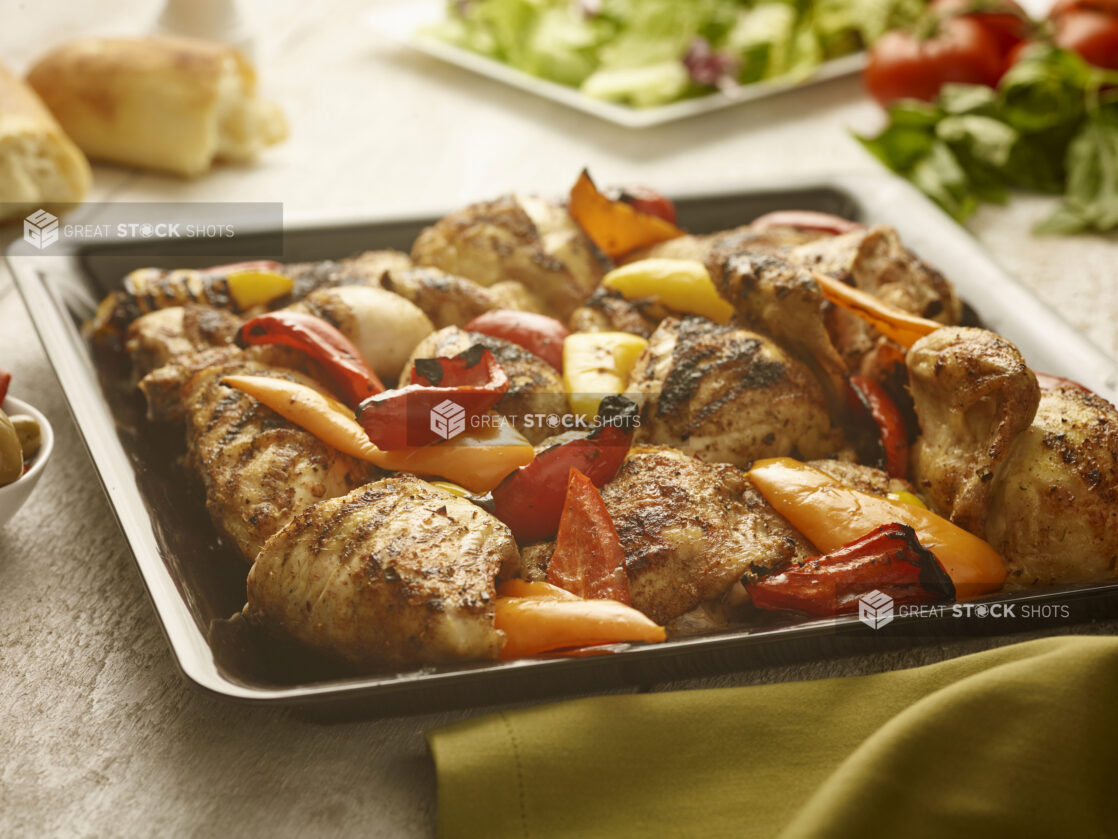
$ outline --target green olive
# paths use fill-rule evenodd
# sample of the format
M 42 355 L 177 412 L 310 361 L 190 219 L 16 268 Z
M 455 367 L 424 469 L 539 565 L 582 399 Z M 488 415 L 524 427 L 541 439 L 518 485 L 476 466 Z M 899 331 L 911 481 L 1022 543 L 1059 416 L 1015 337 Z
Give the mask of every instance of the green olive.
M 41 444 L 41 429 L 39 423 L 32 417 L 28 415 L 12 415 L 10 420 L 15 429 L 19 439 L 24 461 L 29 460 L 40 451 Z
M 4 412 L 0 409 L 0 487 L 12 483 L 22 475 L 23 467 L 22 449 L 18 435 L 12 422 Z

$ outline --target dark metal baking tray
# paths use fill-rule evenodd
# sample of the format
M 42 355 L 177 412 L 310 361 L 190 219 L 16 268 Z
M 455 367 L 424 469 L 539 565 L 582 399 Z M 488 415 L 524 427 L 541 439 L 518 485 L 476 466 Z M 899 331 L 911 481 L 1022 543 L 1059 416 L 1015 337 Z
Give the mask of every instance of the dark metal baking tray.
M 218 539 L 204 509 L 201 491 L 171 461 L 181 449 L 181 431 L 144 424 L 137 396 L 95 359 L 79 328 L 100 298 L 118 285 L 125 271 L 153 263 L 150 243 L 142 249 L 92 242 L 64 256 L 42 256 L 18 242 L 7 254 L 13 273 L 141 573 L 178 665 L 189 680 L 209 692 L 241 701 L 298 706 L 316 715 L 391 715 L 656 683 L 780 662 L 925 643 L 962 634 L 1003 633 L 1118 616 L 1118 584 L 1107 584 L 998 595 L 984 602 L 1060 606 L 1056 614 L 1006 620 L 943 617 L 905 618 L 875 632 L 853 618 L 771 625 L 674 640 L 661 645 L 625 648 L 611 655 L 471 664 L 357 677 L 344 676 L 295 651 L 258 638 L 232 617 L 243 605 L 245 564 Z M 1018 344 L 1033 368 L 1076 379 L 1114 402 L 1118 391 L 1118 365 L 1007 276 L 969 235 L 905 183 L 886 177 L 836 177 L 809 183 L 785 182 L 718 194 L 679 196 L 680 222 L 695 233 L 725 229 L 777 208 L 813 209 L 897 227 L 908 246 L 946 273 L 985 323 Z M 371 248 L 407 248 L 420 229 L 438 216 L 302 222 L 284 225 L 284 258 L 288 261 L 338 258 Z M 166 268 L 256 258 L 252 238 L 240 238 L 242 252 L 166 257 Z

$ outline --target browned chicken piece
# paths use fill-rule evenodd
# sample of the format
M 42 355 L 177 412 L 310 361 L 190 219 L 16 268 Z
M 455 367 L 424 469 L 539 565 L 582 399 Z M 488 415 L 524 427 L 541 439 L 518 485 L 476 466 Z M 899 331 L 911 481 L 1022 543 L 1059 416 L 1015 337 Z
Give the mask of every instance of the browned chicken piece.
M 273 633 L 365 670 L 498 657 L 504 637 L 494 626 L 497 576 L 513 573 L 519 561 L 515 542 L 505 524 L 470 502 L 407 474 L 372 482 L 344 496 L 316 503 L 300 513 L 265 544 L 248 576 L 247 619 Z
M 479 343 L 491 350 L 510 380 L 509 389 L 493 409 L 508 418 L 529 441 L 537 444 L 553 433 L 537 415 L 565 414 L 569 409 L 561 376 L 552 366 L 520 346 L 504 340 L 473 332 L 467 332 L 456 327 L 447 327 L 428 336 L 414 348 L 401 376 L 401 383 L 410 382 L 414 360 L 423 358 L 451 357 Z
M 811 369 L 823 387 L 834 420 L 838 422 L 845 412 L 846 365 L 831 341 L 825 319 L 826 301 L 818 284 L 805 269 L 776 257 L 752 253 L 741 253 L 728 258 L 712 277 L 721 296 L 731 303 L 743 324 L 773 338 L 778 344 Z
M 793 249 L 787 256 L 790 260 L 834 277 L 869 293 L 905 311 L 949 325 L 959 324 L 963 307 L 951 283 L 933 268 L 920 260 L 903 246 L 895 229 L 889 226 L 879 225 L 838 235 L 821 238 Z M 873 376 L 894 362 L 903 352 L 855 315 L 836 307 L 827 307 L 827 321 L 833 342 L 851 371 Z
M 411 349 L 434 330 L 432 323 L 420 308 L 405 298 L 378 286 L 360 285 L 345 285 L 317 289 L 289 309 L 308 312 L 330 323 L 351 341 L 369 365 L 382 380 L 388 383 L 396 380 L 409 356 Z
M 619 293 L 600 286 L 586 302 L 571 314 L 568 324 L 572 332 L 594 332 L 613 331 L 628 332 L 648 339 L 659 322 L 669 313 L 662 306 L 651 300 L 628 301 Z
M 912 484 L 905 480 L 891 477 L 884 471 L 875 467 L 844 460 L 827 459 L 811 461 L 808 464 L 847 486 L 872 495 L 885 496 L 891 493 L 907 492 L 915 494 L 916 490 Z
M 767 338 L 743 328 L 719 325 L 699 317 L 673 318 L 663 320 L 635 365 L 628 389 L 643 407 L 637 441 L 675 446 L 705 461 L 731 463 L 744 468 L 757 458 L 792 455 L 807 459 L 823 457 L 838 450 L 842 437 L 833 430 L 823 390 L 808 369 Z
M 594 291 L 609 266 L 563 206 L 534 196 L 508 195 L 495 200 L 472 205 L 447 216 L 421 233 L 413 245 L 412 257 L 419 265 L 432 266 L 488 286 L 504 281 L 518 281 L 544 305 L 544 312 L 563 320 Z
M 491 286 L 483 286 L 471 280 L 431 268 L 415 268 L 407 270 L 385 272 L 380 281 L 382 287 L 407 299 L 420 308 L 432 322 L 436 329 L 452 326 L 462 327 L 482 313 L 496 309 L 511 309 L 529 311 L 539 311 L 539 305 L 533 301 L 523 285 L 514 281 L 499 282 Z
M 138 379 L 155 369 L 167 364 L 177 357 L 214 347 L 232 344 L 241 323 L 240 318 L 230 312 L 212 307 L 194 303 L 157 310 L 141 316 L 131 323 L 128 329 L 125 348 L 132 360 L 134 375 Z
M 723 464 L 704 463 L 671 447 L 633 447 L 615 478 L 603 487 L 602 494 L 624 549 L 632 605 L 660 624 L 669 624 L 705 604 L 724 616 L 724 598 L 732 596 L 744 577 L 751 582 L 793 561 L 812 557 L 812 547 L 787 521 L 772 509 L 739 469 Z M 544 579 L 553 547 L 550 543 L 524 549 L 523 572 L 530 579 Z
M 993 480 L 1016 438 L 1031 425 L 1040 398 L 1036 379 L 1015 346 L 990 331 L 971 328 L 953 327 L 940 329 L 919 340 L 908 352 L 907 361 L 911 390 L 922 433 L 912 452 L 912 465 L 917 485 L 933 509 L 973 533 L 983 534 Z
M 189 463 L 203 479 L 207 507 L 219 531 L 235 544 L 250 563 L 268 538 L 288 524 L 301 510 L 318 501 L 342 495 L 366 482 L 374 471 L 369 465 L 333 450 L 308 432 L 293 425 L 251 397 L 218 383 L 223 376 L 237 374 L 282 378 L 323 390 L 314 380 L 293 370 L 270 366 L 241 357 L 217 366 L 208 367 L 195 374 L 182 389 L 186 415 L 187 454 Z
M 358 284 L 378 285 L 381 277 L 387 271 L 409 269 L 413 264 L 408 254 L 392 250 L 366 251 L 355 257 L 338 261 L 331 260 L 303 263 L 294 263 L 284 266 L 283 272 L 294 280 L 295 285 L 291 297 L 292 301 L 299 301 L 317 289 Z
M 193 376 L 206 369 L 236 360 L 253 361 L 271 366 L 291 368 L 305 373 L 308 365 L 307 357 L 296 350 L 276 345 L 251 347 L 243 350 L 232 344 L 226 344 L 199 351 L 177 356 L 167 364 L 154 370 L 141 379 L 138 386 L 146 401 L 148 419 L 154 422 L 175 422 L 183 419 L 186 411 L 183 389 Z
M 1010 569 L 1009 585 L 1023 586 L 1103 580 L 1118 575 L 1118 412 L 1109 402 L 1069 382 L 1041 389 L 1016 348 L 1003 339 L 980 329 L 944 328 L 918 341 L 909 352 L 908 363 L 914 402 L 923 433 L 914 453 L 915 480 L 935 510 L 983 537 L 1006 558 Z
M 1038 410 L 1031 426 L 1014 443 L 991 496 L 985 531 L 986 538 L 1009 560 L 1010 584 L 1023 586 L 1098 581 L 1118 577 L 1118 412 L 1111 403 L 1075 385 L 1067 384 L 1042 391 Z
M 621 262 L 628 263 L 648 258 L 692 259 L 704 262 L 713 275 L 729 256 L 743 252 L 774 255 L 784 255 L 797 246 L 807 243 L 826 235 L 817 231 L 808 231 L 791 228 L 769 228 L 761 230 L 747 225 L 711 234 L 682 236 L 626 255 Z

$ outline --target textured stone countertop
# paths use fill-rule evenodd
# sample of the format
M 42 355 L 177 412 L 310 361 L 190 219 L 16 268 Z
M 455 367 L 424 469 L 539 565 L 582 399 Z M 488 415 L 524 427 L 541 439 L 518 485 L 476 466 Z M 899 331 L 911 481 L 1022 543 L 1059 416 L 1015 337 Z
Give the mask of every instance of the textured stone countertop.
M 58 433 L 57 451 L 31 501 L 0 534 L 0 832 L 1 836 L 426 836 L 433 833 L 436 789 L 422 733 L 467 712 L 324 726 L 280 710 L 241 706 L 200 694 L 177 673 L 147 596 L 18 294 L 0 276 L 0 366 L 15 372 L 14 394 L 43 409 Z M 560 192 L 584 164 L 607 182 L 641 181 L 671 191 L 832 172 L 880 171 L 849 135 L 849 129 L 872 130 L 880 117 L 851 78 L 675 125 L 633 133 L 397 49 L 363 30 L 357 21 L 368 0 L 325 0 L 315 3 L 244 3 L 256 22 L 263 85 L 287 109 L 293 137 L 252 168 L 225 168 L 193 182 L 99 167 L 95 197 L 104 200 L 281 200 L 289 217 L 305 213 L 391 213 L 452 206 L 515 188 Z M 1108 238 L 1038 239 L 1027 230 L 1052 207 L 1048 200 L 1020 196 L 1006 207 L 984 208 L 968 226 L 1004 267 L 1114 357 L 1118 355 L 1118 239 Z M 39 49 L 78 32 L 134 31 L 155 10 L 145 2 L 95 2 L 70 6 L 63 22 L 39 4 L 5 1 L 0 58 L 21 70 Z M 735 684 L 864 673 L 921 663 L 1018 639 L 1021 635 L 965 640 L 947 646 L 753 669 L 742 674 L 656 688 Z M 1114 621 L 1078 631 L 1116 631 Z

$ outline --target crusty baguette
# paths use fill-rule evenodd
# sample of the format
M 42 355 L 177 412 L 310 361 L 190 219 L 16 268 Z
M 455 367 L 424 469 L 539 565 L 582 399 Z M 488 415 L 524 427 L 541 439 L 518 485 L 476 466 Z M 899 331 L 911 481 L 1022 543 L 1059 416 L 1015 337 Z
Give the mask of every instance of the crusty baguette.
M 208 170 L 215 160 L 251 161 L 264 147 L 286 138 L 288 126 L 278 105 L 257 98 L 255 73 L 247 60 L 237 51 L 223 44 L 182 38 L 148 37 L 144 38 L 86 38 L 68 42 L 46 55 L 29 71 L 28 80 L 73 140 L 92 158 L 195 176 Z
M 89 188 L 91 177 L 89 164 L 83 155 L 65 134 L 32 90 L 0 64 L 0 219 L 24 215 L 26 211 L 44 206 L 81 201 Z

